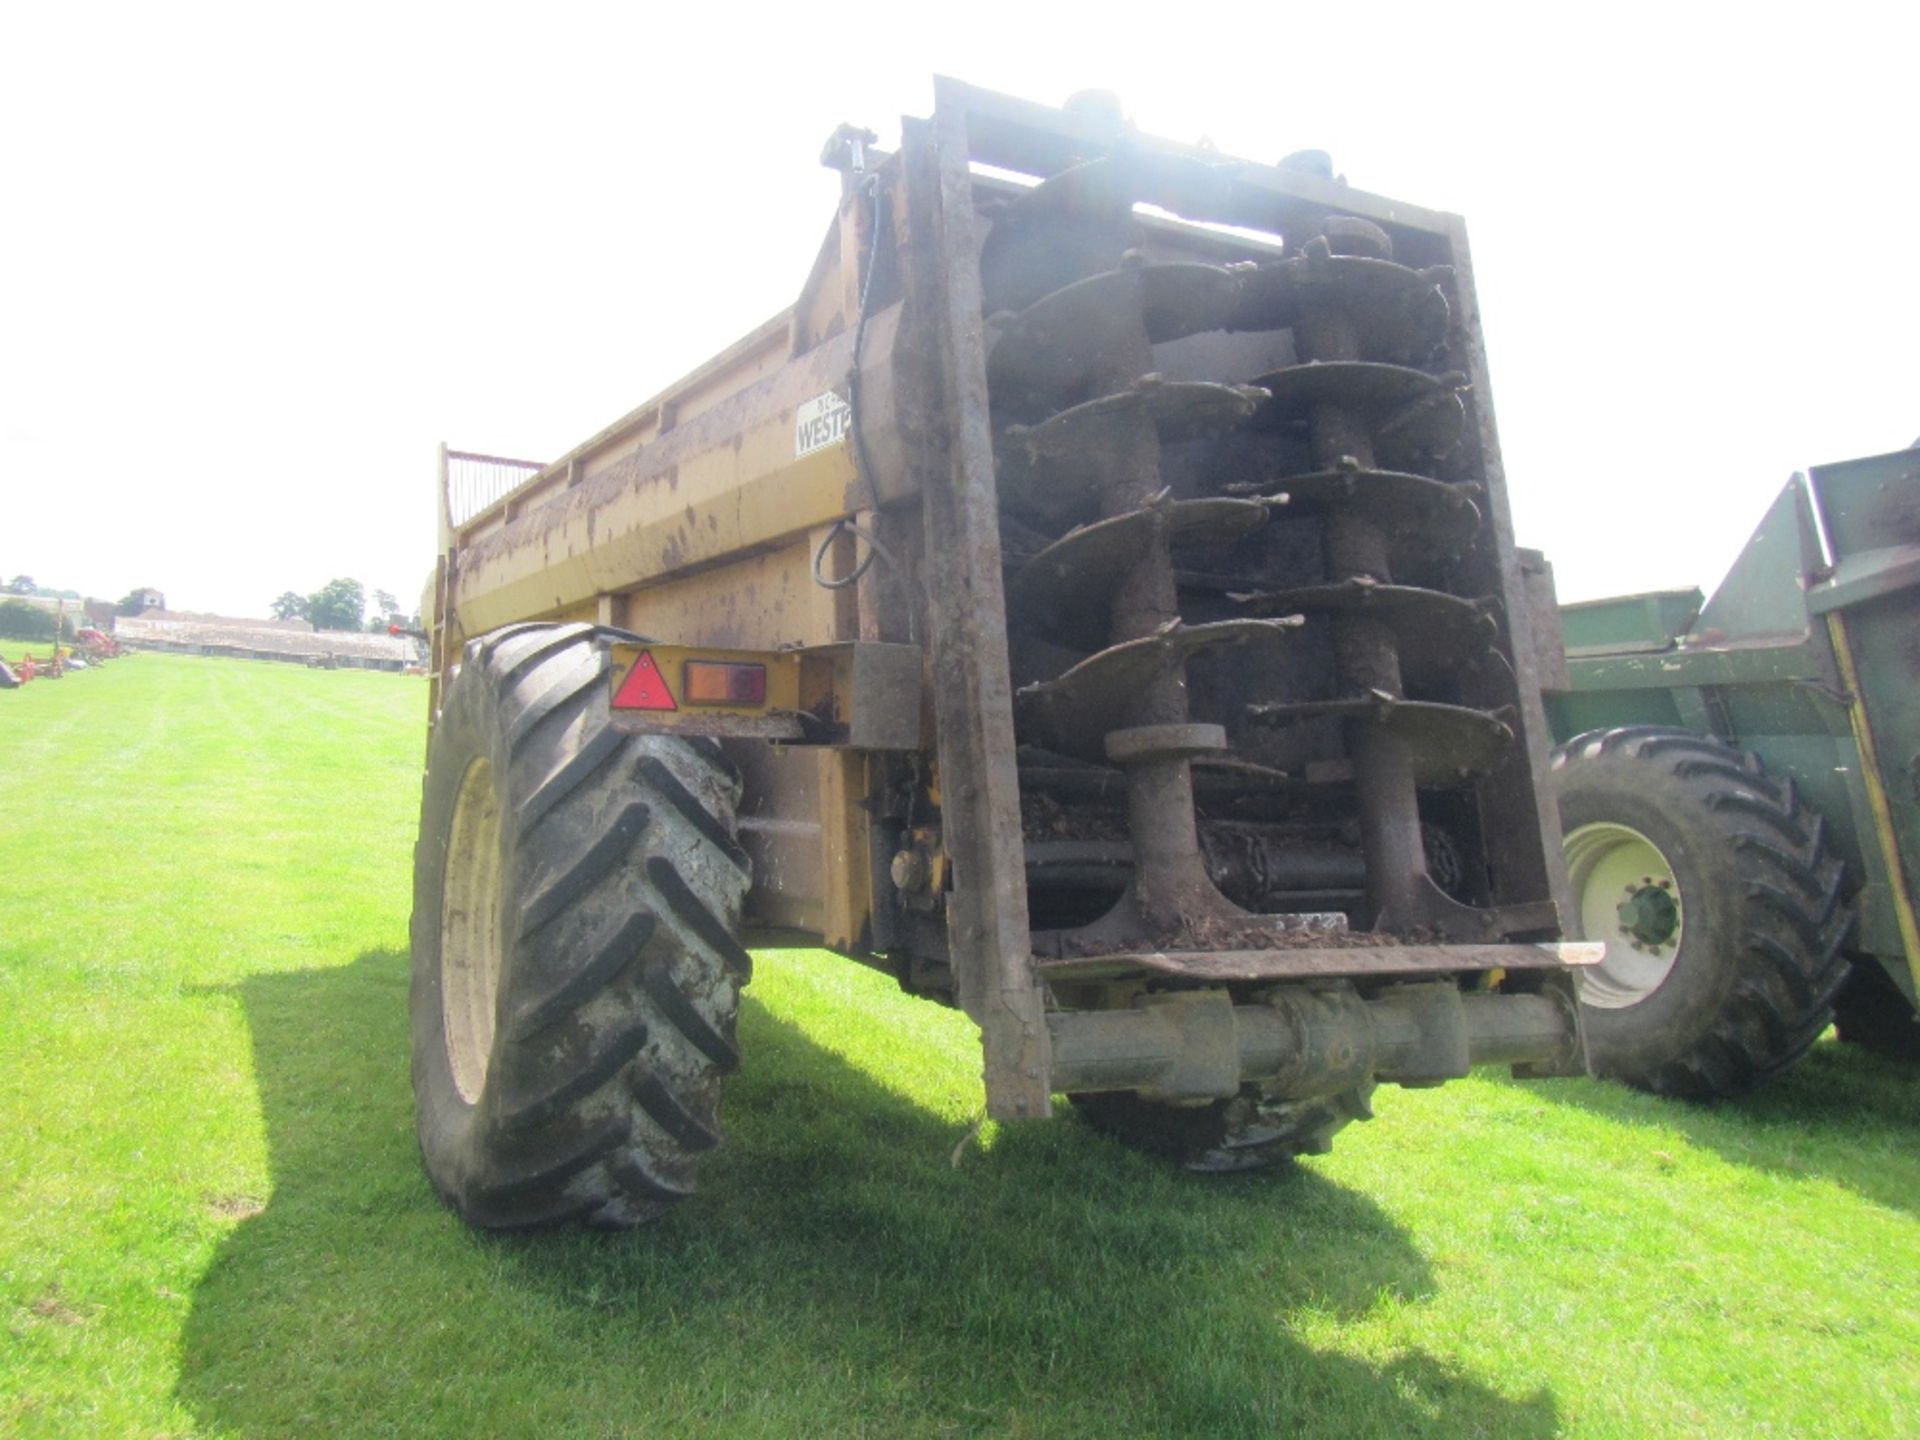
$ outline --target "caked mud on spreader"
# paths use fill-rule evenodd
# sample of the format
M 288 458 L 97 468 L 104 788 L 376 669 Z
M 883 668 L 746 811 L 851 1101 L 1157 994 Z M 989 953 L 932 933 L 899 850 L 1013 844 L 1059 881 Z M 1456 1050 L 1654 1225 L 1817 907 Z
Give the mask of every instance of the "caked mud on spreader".
M 436 707 L 415 879 L 413 1032 L 422 1147 L 437 1188 L 475 1224 L 634 1223 L 690 1191 L 698 1154 L 717 1142 L 720 1079 L 738 1064 L 733 1018 L 755 935 L 798 936 L 892 972 L 911 991 L 962 1006 L 982 1029 L 987 1109 L 1002 1119 L 1045 1118 L 1063 1093 L 1098 1125 L 1198 1168 L 1235 1169 L 1323 1149 L 1381 1081 L 1431 1085 L 1489 1061 L 1550 1075 L 1584 1068 L 1570 969 L 1595 948 L 1560 943 L 1561 862 L 1541 784 L 1546 755 L 1526 592 L 1513 547 L 1461 222 L 1347 187 L 1315 153 L 1267 166 L 1138 135 L 1098 96 L 1052 110 L 940 81 L 931 120 L 906 120 L 897 153 L 848 128 L 828 145 L 843 200 L 794 307 L 560 460 L 541 466 L 448 452 L 442 468 L 442 548 L 429 599 Z

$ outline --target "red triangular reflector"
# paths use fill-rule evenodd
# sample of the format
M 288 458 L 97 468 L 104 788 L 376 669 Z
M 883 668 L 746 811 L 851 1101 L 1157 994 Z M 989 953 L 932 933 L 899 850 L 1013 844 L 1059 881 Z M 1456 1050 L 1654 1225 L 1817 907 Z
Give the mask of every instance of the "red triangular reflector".
M 614 708 L 654 711 L 676 711 L 678 707 L 664 678 L 650 652 L 643 651 L 615 694 L 612 703 Z

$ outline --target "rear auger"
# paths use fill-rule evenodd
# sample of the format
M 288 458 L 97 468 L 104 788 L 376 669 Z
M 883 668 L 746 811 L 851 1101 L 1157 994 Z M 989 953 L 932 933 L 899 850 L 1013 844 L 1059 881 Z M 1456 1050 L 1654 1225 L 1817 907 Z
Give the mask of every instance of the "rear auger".
M 1366 220 L 1334 215 L 1271 262 L 1225 266 L 1152 260 L 1134 206 L 1144 201 L 1203 218 L 1224 179 L 1199 163 L 1122 153 L 1058 174 L 1007 203 L 985 244 L 981 264 L 991 335 L 988 367 L 1010 570 L 1007 587 L 1016 654 L 1029 659 L 1015 707 L 1028 802 L 1062 779 L 1082 785 L 1091 766 L 1122 771 L 1131 868 L 1121 899 L 1085 923 L 1035 933 L 1036 954 L 1066 956 L 1154 949 L 1263 948 L 1306 928 L 1345 929 L 1344 915 L 1256 913 L 1222 894 L 1196 823 L 1196 781 L 1276 787 L 1291 783 L 1269 760 L 1290 727 L 1341 726 L 1352 767 L 1333 782 L 1351 788 L 1365 865 L 1364 894 L 1353 903 L 1374 932 L 1486 938 L 1492 921 L 1430 880 L 1416 786 L 1458 783 L 1509 756 L 1514 732 L 1499 714 L 1425 695 L 1489 656 L 1498 620 L 1479 599 L 1397 579 L 1399 556 L 1456 552 L 1477 541 L 1483 520 L 1467 489 L 1424 471 L 1460 438 L 1462 377 L 1417 368 L 1441 352 L 1449 332 L 1448 271 L 1396 264 L 1389 235 Z M 1180 1109 L 1123 1093 L 1076 1097 L 1091 1117 L 1144 1147 L 1174 1153 L 1196 1169 L 1239 1169 L 1324 1148 L 1334 1129 L 1367 1113 L 1365 1088 L 1282 1105 L 1249 1086 L 1236 1099 Z M 1235 385 L 1156 374 L 1153 348 L 1207 332 L 1292 331 L 1293 363 Z M 1326 694 L 1287 694 L 1263 683 L 1262 652 L 1305 638 L 1330 646 L 1336 680 Z M 1275 515 L 1317 521 L 1317 542 L 1262 549 L 1261 533 Z M 1231 574 L 1195 574 L 1186 557 L 1209 551 L 1236 556 Z M 1208 696 L 1209 719 L 1196 721 L 1195 695 Z

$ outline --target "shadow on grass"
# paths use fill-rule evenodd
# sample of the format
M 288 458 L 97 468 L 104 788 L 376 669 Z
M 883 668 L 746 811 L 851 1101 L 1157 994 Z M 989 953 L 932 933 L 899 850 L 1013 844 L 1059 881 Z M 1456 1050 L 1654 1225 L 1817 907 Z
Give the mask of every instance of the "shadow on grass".
M 1828 1180 L 1885 1207 L 1920 1214 L 1920 1151 L 1914 1144 L 1920 1129 L 1920 1065 L 1890 1060 L 1830 1039 L 1818 1043 L 1797 1066 L 1750 1095 L 1729 1101 L 1697 1102 L 1654 1096 L 1608 1080 L 1519 1082 L 1531 1095 L 1633 1125 L 1678 1131 L 1692 1144 L 1715 1153 L 1731 1163 L 1770 1173 Z
M 471 1235 L 432 1199 L 415 1155 L 406 1072 L 405 957 L 375 951 L 348 968 L 259 976 L 241 984 L 270 1146 L 273 1192 L 263 1211 L 237 1225 L 195 1293 L 183 1343 L 179 1396 L 203 1425 L 235 1433 L 752 1434 L 1553 1435 L 1559 1419 L 1550 1393 L 1509 1399 L 1432 1356 L 1412 1352 L 1379 1365 L 1313 1348 L 1290 1329 L 1289 1315 L 1346 1318 L 1430 1292 L 1430 1272 L 1403 1232 L 1366 1199 L 1306 1171 L 1219 1181 L 1179 1175 L 1066 1122 L 1004 1131 L 990 1150 L 949 1163 L 960 1129 L 811 1041 L 799 1025 L 750 1000 L 741 1017 L 746 1066 L 727 1098 L 728 1146 L 711 1159 L 702 1195 L 656 1225 L 623 1237 L 570 1233 L 500 1238 Z

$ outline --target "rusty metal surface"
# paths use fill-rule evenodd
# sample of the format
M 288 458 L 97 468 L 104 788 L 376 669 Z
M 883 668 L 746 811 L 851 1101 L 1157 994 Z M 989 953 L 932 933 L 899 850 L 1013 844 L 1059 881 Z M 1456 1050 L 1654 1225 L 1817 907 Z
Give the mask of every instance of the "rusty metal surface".
M 1200 653 L 1263 642 L 1278 642 L 1301 623 L 1300 617 L 1278 617 L 1175 626 L 1122 642 L 1094 654 L 1054 680 L 1028 687 L 1016 696 L 1017 709 L 1036 739 L 1069 754 L 1092 759 L 1104 758 L 1104 737 L 1144 688 Z
M 1018 410 L 1037 397 L 1056 397 L 1084 387 L 1115 351 L 1142 333 L 1149 346 L 1227 326 L 1239 290 L 1235 275 L 1222 267 L 1191 262 L 1129 264 L 1082 278 L 1039 300 L 1022 312 L 998 319 L 989 359 L 989 378 L 998 400 Z
M 1538 944 L 1432 945 L 1352 945 L 1199 952 L 1146 952 L 1043 960 L 1036 966 L 1043 977 L 1052 981 L 1107 979 L 1143 974 L 1216 983 L 1258 982 L 1335 976 L 1354 979 L 1494 970 L 1555 970 L 1597 964 L 1605 947 L 1583 942 L 1549 942 Z
M 1421 1086 L 1467 1075 L 1474 1064 L 1499 1063 L 1562 1066 L 1579 1051 L 1577 1014 L 1564 997 L 1530 994 L 1463 994 L 1445 979 L 1423 981 L 1408 976 L 1365 999 L 1352 986 L 1277 987 L 1256 1004 L 1237 1003 L 1221 989 L 1185 989 L 1147 994 L 1126 1010 L 1070 1011 L 1049 1017 L 1056 1057 L 1055 1084 L 1071 1093 L 1127 1090 L 1171 1105 L 1226 1098 L 1252 1085 L 1267 1099 L 1335 1095 L 1375 1079 Z
M 1404 676 L 1411 681 L 1434 678 L 1438 673 L 1476 657 L 1490 645 L 1496 634 L 1496 624 L 1486 608 L 1470 599 L 1422 587 L 1378 583 L 1363 575 L 1337 582 L 1229 597 L 1253 616 L 1304 612 L 1310 621 L 1346 612 L 1381 619 L 1394 633 Z
M 1337 469 L 1402 468 L 1450 449 L 1459 407 L 1450 385 L 1419 370 L 1369 360 L 1372 329 L 1364 320 L 1364 296 L 1328 291 L 1296 319 L 1295 350 L 1302 363 L 1273 373 L 1261 381 L 1271 396 L 1260 418 L 1269 425 L 1284 424 L 1299 429 L 1316 464 Z M 1249 717 L 1262 721 L 1323 713 L 1346 715 L 1345 740 L 1355 779 L 1356 816 L 1367 868 L 1366 921 L 1374 929 L 1391 932 L 1421 927 L 1432 919 L 1426 904 L 1438 891 L 1429 883 L 1415 787 L 1432 755 L 1391 718 L 1407 715 L 1399 639 L 1392 626 L 1350 607 L 1333 617 L 1332 651 L 1339 687 L 1373 697 L 1370 709 L 1350 709 L 1351 701 L 1281 702 L 1250 706 Z M 1347 593 L 1359 585 L 1391 583 L 1394 577 L 1388 534 L 1362 494 L 1347 504 L 1330 506 L 1323 525 L 1322 556 L 1327 579 Z M 1371 229 L 1364 235 L 1384 262 L 1391 254 L 1391 239 Z M 1335 230 L 1323 225 L 1323 247 Z
M 1008 586 L 1008 605 L 1037 633 L 1051 638 L 1105 629 L 1098 621 L 1121 578 L 1148 551 L 1157 529 L 1169 547 L 1225 545 L 1253 531 L 1266 522 L 1269 507 L 1262 501 L 1214 497 L 1183 501 L 1165 501 L 1069 531 L 1021 567 Z
M 1153 262 L 1136 246 L 1133 205 L 1153 197 L 1212 210 L 1228 193 L 1221 176 L 1175 164 L 1173 195 L 1152 188 L 1162 174 L 1117 155 L 1106 164 L 1077 170 L 1009 203 L 988 245 L 990 295 L 1008 302 L 1030 301 L 1019 314 L 998 319 L 987 371 L 995 421 L 1002 429 L 1051 413 L 1055 434 L 1083 432 L 1081 473 L 1100 524 L 1059 538 L 1030 563 L 1033 613 L 1076 600 L 1080 610 L 1066 629 L 1103 648 L 1056 678 L 1022 689 L 1015 714 L 1031 735 L 1068 753 L 1109 758 L 1125 773 L 1126 821 L 1135 856 L 1124 895 L 1069 942 L 1084 948 L 1119 948 L 1255 922 L 1217 891 L 1198 845 L 1191 763 L 1196 754 L 1225 749 L 1224 729 L 1190 724 L 1186 664 L 1191 656 L 1275 631 L 1234 622 L 1185 625 L 1171 549 L 1180 530 L 1252 529 L 1255 517 L 1192 500 L 1181 525 L 1160 465 L 1165 437 L 1151 406 L 1123 400 L 1158 388 L 1154 346 L 1229 327 L 1241 280 L 1237 271 L 1188 260 Z
M 1289 328 L 1317 310 L 1333 307 L 1352 317 L 1361 350 L 1387 363 L 1418 365 L 1429 359 L 1443 341 L 1452 313 L 1440 285 L 1452 276 L 1444 266 L 1417 270 L 1372 256 L 1335 253 L 1316 241 L 1297 256 L 1241 273 L 1232 319 L 1234 329 Z
M 947 906 L 948 945 L 963 1004 L 982 1028 L 989 1110 L 998 1117 L 1041 1116 L 1050 1110 L 1048 1042 L 1042 997 L 1031 970 L 1006 634 L 984 343 L 964 112 L 942 96 L 933 125 L 904 127 L 906 221 L 911 242 L 904 267 L 907 303 L 931 339 L 918 423 L 939 437 L 928 453 L 943 460 L 925 476 L 923 508 L 930 612 L 941 616 L 930 637 L 942 796 L 942 827 L 955 878 Z
M 1369 462 L 1390 470 L 1417 469 L 1457 444 L 1465 414 L 1457 393 L 1464 377 L 1431 375 L 1405 366 L 1352 360 L 1313 360 L 1261 376 L 1252 383 L 1270 393 L 1258 421 L 1268 427 L 1309 424 L 1317 407 L 1334 404 L 1352 413 L 1353 422 L 1369 436 Z M 1339 451 L 1329 457 L 1336 461 L 1349 452 Z
M 1174 444 L 1232 428 L 1250 417 L 1268 393 L 1253 387 L 1206 382 L 1165 382 L 1149 374 L 1119 393 L 1102 396 L 1060 411 L 1035 426 L 1008 425 L 1000 451 L 1000 484 L 1004 499 L 1045 519 L 1065 516 L 1092 496 L 1112 462 L 1114 450 L 1130 442 L 1137 419 L 1150 420 L 1161 443 Z
M 1288 209 L 1284 254 L 1255 263 L 1213 264 L 1143 234 L 1136 203 L 1165 203 L 1128 190 L 1128 166 L 1078 164 L 1033 192 L 999 197 L 986 248 L 992 316 L 988 378 L 1019 567 L 1009 587 L 1024 680 L 1014 711 L 1023 741 L 1085 762 L 1114 757 L 1137 858 L 1128 896 L 1076 942 L 1122 947 L 1128 935 L 1205 918 L 1221 938 L 1241 918 L 1204 877 L 1194 844 L 1194 754 L 1130 738 L 1224 722 L 1227 758 L 1258 764 L 1284 796 L 1302 796 L 1279 757 L 1300 755 L 1324 805 L 1344 806 L 1368 857 L 1364 924 L 1384 932 L 1435 932 L 1452 940 L 1553 930 L 1552 904 L 1538 890 L 1472 905 L 1443 893 L 1427 875 L 1418 786 L 1458 790 L 1514 764 L 1515 666 L 1513 636 L 1530 637 L 1498 516 L 1482 506 L 1490 435 L 1467 427 L 1477 344 L 1470 296 L 1456 309 L 1464 249 L 1450 220 L 1410 236 L 1401 218 L 1358 210 Z M 1201 506 L 1225 494 L 1272 498 L 1290 527 L 1208 536 L 1173 559 L 1173 508 Z M 1231 363 L 1231 348 L 1187 346 L 1188 336 L 1284 329 L 1286 344 L 1256 379 L 1184 368 L 1208 356 Z M 1308 642 L 1221 659 L 1219 642 L 1251 640 L 1229 617 L 1234 607 L 1309 619 Z M 1179 171 L 1199 218 L 1260 225 L 1231 175 Z M 1114 797 L 1115 780 L 1053 765 L 1025 767 L 1023 777 L 1054 795 Z M 1207 423 L 1172 427 L 1145 397 L 1177 394 Z M 1525 875 L 1545 833 L 1538 824 L 1513 831 Z M 1503 804 L 1511 784 L 1476 791 L 1475 802 Z M 1219 385 L 1213 396 L 1174 388 Z
M 1439 783 L 1486 771 L 1505 757 L 1514 740 L 1513 729 L 1496 716 L 1476 709 L 1437 702 L 1411 700 L 1383 694 L 1320 701 L 1280 702 L 1250 707 L 1250 718 L 1262 723 L 1280 725 L 1336 716 L 1388 732 L 1406 741 L 1414 752 L 1413 771 L 1419 783 Z
M 1567 655 L 1556 594 L 1552 565 L 1539 550 L 1524 549 L 1516 551 L 1522 589 L 1526 599 L 1528 615 L 1527 645 L 1534 661 L 1541 689 L 1549 693 L 1564 692 L 1570 688 Z
M 1136 727 L 1107 731 L 1103 745 L 1108 759 L 1120 767 L 1148 759 L 1176 757 L 1190 760 L 1223 752 L 1228 748 L 1224 726 L 1205 723 L 1184 723 Z
M 1484 519 L 1475 499 L 1477 487 L 1448 483 L 1415 474 L 1362 467 L 1357 464 L 1303 474 L 1277 475 L 1263 481 L 1241 482 L 1227 488 L 1229 494 L 1264 495 L 1304 510 L 1362 503 L 1390 533 L 1390 545 L 1396 552 L 1456 553 L 1480 531 Z
M 1124 796 L 1125 778 L 1119 769 L 1023 747 L 1019 772 L 1023 789 L 1053 795 L 1071 803 L 1096 805 L 1115 802 Z M 1217 800 L 1264 793 L 1288 793 L 1315 788 L 1313 782 L 1278 769 L 1231 755 L 1197 757 L 1192 766 L 1197 797 Z

